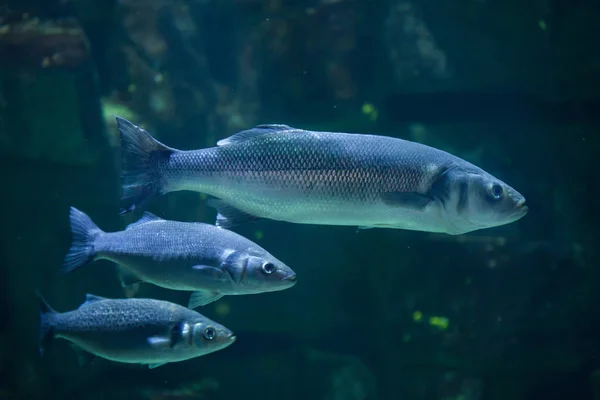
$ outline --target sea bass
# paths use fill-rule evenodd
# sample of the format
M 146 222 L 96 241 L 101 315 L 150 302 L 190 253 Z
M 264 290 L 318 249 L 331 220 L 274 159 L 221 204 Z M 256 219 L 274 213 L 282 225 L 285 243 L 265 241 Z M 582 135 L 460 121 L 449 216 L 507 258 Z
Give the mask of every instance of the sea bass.
M 99 259 L 106 259 L 115 262 L 140 281 L 147 282 L 169 289 L 195 292 L 190 296 L 189 308 L 195 308 L 217 300 L 225 295 L 239 295 L 278 291 L 292 287 L 296 282 L 295 272 L 257 244 L 234 232 L 208 224 L 167 221 L 147 212 L 137 221 L 127 226 L 126 230 L 115 232 L 104 232 L 82 211 L 71 206 L 70 215 L 72 243 L 64 262 L 63 271 L 67 272 Z
M 260 125 L 217 142 L 217 147 L 182 152 L 166 146 L 156 140 L 146 131 L 122 118 L 117 117 L 121 140 L 122 180 L 123 184 L 122 213 L 130 212 L 156 195 L 182 190 L 198 191 L 215 197 L 210 204 L 218 210 L 217 225 L 225 227 L 253 219 L 264 218 L 302 224 L 349 225 L 364 228 L 393 228 L 444 233 L 455 235 L 514 222 L 526 214 L 525 198 L 513 188 L 475 165 L 448 153 L 425 145 L 391 137 L 360 134 L 308 131 L 284 125 Z
M 94 355 L 110 360 L 125 363 L 147 364 L 151 368 L 168 363 L 187 360 L 223 349 L 233 343 L 236 338 L 230 330 L 194 311 L 173 303 L 151 299 L 108 299 L 90 294 L 86 294 L 86 300 L 77 310 L 61 313 L 54 311 L 38 293 L 40 300 L 40 349 L 41 353 L 53 338 L 63 338 L 71 342 L 76 346 Z

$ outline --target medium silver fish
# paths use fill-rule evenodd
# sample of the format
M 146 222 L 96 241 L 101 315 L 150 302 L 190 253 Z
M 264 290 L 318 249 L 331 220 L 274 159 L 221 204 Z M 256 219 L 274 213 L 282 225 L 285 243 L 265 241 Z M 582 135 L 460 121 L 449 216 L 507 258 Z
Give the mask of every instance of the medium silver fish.
M 149 282 L 168 289 L 193 291 L 188 307 L 193 308 L 207 304 L 227 295 L 254 294 L 282 290 L 292 287 L 296 282 L 295 272 L 257 244 L 234 232 L 208 224 L 167 221 L 147 212 L 137 221 L 127 226 L 125 230 L 117 232 L 104 232 L 82 211 L 71 206 L 70 215 L 72 243 L 64 262 L 63 271 L 67 272 L 99 259 L 111 260 L 126 270 L 128 276 L 133 275 L 139 281 Z M 129 278 L 129 283 L 135 282 Z
M 50 344 L 52 338 L 63 338 L 91 354 L 110 360 L 125 363 L 147 364 L 151 368 L 168 363 L 182 361 L 211 353 L 225 348 L 233 343 L 236 338 L 230 330 L 194 311 L 173 303 L 151 299 L 109 299 L 89 294 L 86 295 L 86 300 L 77 310 L 61 313 L 54 311 L 38 293 L 40 300 L 40 351 L 43 353 L 45 347 Z
M 220 198 L 210 203 L 218 209 L 217 225 L 225 227 L 251 219 L 265 218 L 296 223 L 391 228 L 447 233 L 455 235 L 510 223 L 523 217 L 528 211 L 523 196 L 505 183 L 476 166 L 446 152 L 424 145 L 395 138 L 371 135 L 308 131 L 283 125 L 260 125 L 219 141 L 217 147 L 188 151 L 182 151 L 167 147 L 153 138 L 149 133 L 123 118 L 117 117 L 121 138 L 123 197 L 123 213 L 129 212 L 156 195 L 182 190 L 197 191 Z

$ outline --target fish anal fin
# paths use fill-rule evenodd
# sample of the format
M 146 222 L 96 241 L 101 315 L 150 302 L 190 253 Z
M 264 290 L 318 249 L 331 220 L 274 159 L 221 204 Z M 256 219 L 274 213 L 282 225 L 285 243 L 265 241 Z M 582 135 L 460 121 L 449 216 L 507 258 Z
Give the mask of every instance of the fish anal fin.
M 148 364 L 149 369 L 153 369 L 164 365 L 168 363 L 165 362 L 163 363 L 158 363 Z

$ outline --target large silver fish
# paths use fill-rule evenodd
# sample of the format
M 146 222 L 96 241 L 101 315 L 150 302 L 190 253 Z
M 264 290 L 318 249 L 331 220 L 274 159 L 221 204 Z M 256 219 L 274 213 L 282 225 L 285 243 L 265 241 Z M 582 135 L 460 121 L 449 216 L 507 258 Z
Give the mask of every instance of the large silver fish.
M 208 224 L 167 221 L 147 212 L 137 221 L 129 225 L 125 230 L 116 232 L 104 232 L 82 211 L 71 206 L 70 217 L 72 236 L 72 244 L 65 258 L 63 270 L 67 272 L 98 259 L 107 259 L 119 264 L 127 273 L 128 283 L 133 283 L 132 275 L 139 281 L 149 282 L 168 289 L 193 291 L 189 304 L 190 308 L 208 304 L 226 295 L 252 294 L 282 290 L 292 287 L 296 282 L 295 272 L 257 244 L 234 232 Z
M 126 363 L 146 364 L 152 368 L 168 363 L 187 360 L 220 350 L 232 344 L 236 338 L 230 330 L 194 311 L 173 303 L 151 299 L 110 299 L 88 294 L 85 301 L 77 310 L 61 313 L 54 311 L 40 295 L 40 349 L 41 353 L 53 337 L 66 339 L 78 347 L 90 353 L 109 360 Z
M 261 125 L 219 141 L 217 147 L 190 151 L 180 151 L 163 145 L 144 130 L 122 118 L 116 117 L 121 137 L 123 197 L 123 213 L 130 211 L 156 195 L 182 190 L 202 192 L 220 199 L 211 203 L 218 209 L 217 225 L 227 227 L 248 219 L 265 218 L 296 223 L 391 228 L 458 234 L 505 224 L 518 220 L 526 214 L 525 198 L 513 188 L 476 166 L 446 152 L 424 145 L 395 138 L 371 135 L 308 131 L 283 125 Z

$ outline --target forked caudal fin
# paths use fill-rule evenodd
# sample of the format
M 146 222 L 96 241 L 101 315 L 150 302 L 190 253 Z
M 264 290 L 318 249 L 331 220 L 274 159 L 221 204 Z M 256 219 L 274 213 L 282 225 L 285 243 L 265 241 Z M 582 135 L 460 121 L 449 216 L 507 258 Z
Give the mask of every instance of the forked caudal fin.
M 38 298 L 39 304 L 39 349 L 40 355 L 43 355 L 45 349 L 49 347 L 54 335 L 54 330 L 53 317 L 57 314 L 46 301 L 43 297 L 39 292 L 40 291 L 35 290 L 35 294 Z
M 94 240 L 104 232 L 91 220 L 87 214 L 71 206 L 69 216 L 72 235 L 72 239 L 71 246 L 65 258 L 62 271 L 66 273 L 91 262 L 95 257 Z
M 168 147 L 153 138 L 148 132 L 125 119 L 120 117 L 116 117 L 118 127 L 120 135 L 121 151 L 121 161 L 122 205 L 120 214 L 124 214 L 132 211 L 152 198 L 162 193 L 163 187 L 161 172 L 161 166 L 165 164 L 176 150 Z

